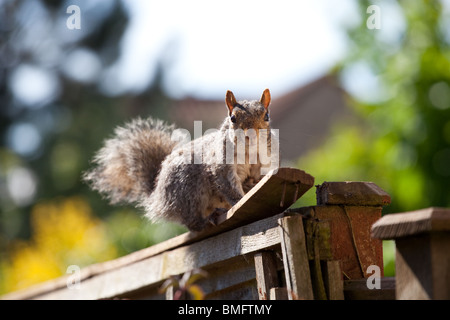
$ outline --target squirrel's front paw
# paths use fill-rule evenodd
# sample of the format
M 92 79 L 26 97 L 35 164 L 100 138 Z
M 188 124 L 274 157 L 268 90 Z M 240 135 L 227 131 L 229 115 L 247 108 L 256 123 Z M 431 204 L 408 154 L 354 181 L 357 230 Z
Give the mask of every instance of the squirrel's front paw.
M 245 193 L 247 193 L 257 184 L 255 183 L 247 183 L 243 185 L 243 189 Z
M 217 226 L 219 223 L 218 218 L 223 214 L 227 213 L 228 210 L 224 208 L 217 208 L 208 216 L 208 220 L 213 226 Z
M 245 193 L 247 193 L 259 182 L 256 179 L 252 178 L 248 178 L 243 184 L 242 187 Z

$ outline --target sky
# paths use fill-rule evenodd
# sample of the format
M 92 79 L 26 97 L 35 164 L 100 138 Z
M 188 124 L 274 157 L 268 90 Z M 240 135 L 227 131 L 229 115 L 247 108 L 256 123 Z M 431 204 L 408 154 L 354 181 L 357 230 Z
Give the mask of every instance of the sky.
M 265 88 L 270 88 L 274 95 L 281 95 L 323 75 L 347 54 L 348 46 L 344 27 L 360 22 L 361 17 L 356 16 L 356 3 L 351 0 L 324 0 L 310 1 L 288 0 L 271 1 L 265 0 L 237 0 L 219 1 L 197 0 L 186 1 L 182 0 L 120 0 L 129 17 L 129 23 L 120 41 L 120 55 L 118 61 L 108 67 L 91 49 L 80 47 L 68 52 L 60 47 L 68 47 L 97 28 L 99 20 L 113 9 L 112 2 L 108 0 L 66 0 L 63 6 L 70 7 L 74 2 L 80 5 L 81 16 L 80 31 L 69 30 L 66 26 L 66 20 L 70 20 L 70 14 L 62 10 L 55 24 L 49 23 L 51 17 L 39 1 L 27 1 L 20 7 L 18 17 L 24 28 L 22 33 L 17 35 L 17 40 L 25 46 L 32 46 L 42 65 L 23 64 L 11 74 L 10 83 L 13 93 L 23 104 L 33 107 L 45 105 L 59 94 L 61 90 L 53 67 L 59 66 L 64 74 L 79 82 L 89 84 L 99 83 L 99 90 L 107 96 L 118 96 L 125 93 L 142 93 L 154 79 L 159 62 L 165 65 L 163 81 L 165 92 L 174 99 L 192 96 L 197 98 L 216 99 L 223 96 L 225 90 L 232 90 L 242 96 L 260 95 Z
M 108 79 L 113 79 L 110 83 L 105 82 L 102 89 L 107 93 L 118 93 L 129 91 L 139 92 L 154 78 L 156 68 L 155 61 L 162 59 L 172 61 L 168 73 L 164 79 L 164 87 L 171 97 L 195 96 L 199 98 L 212 98 L 220 96 L 229 88 L 245 95 L 260 94 L 266 87 L 280 94 L 285 93 L 324 74 L 337 62 L 344 57 L 347 47 L 344 32 L 340 26 L 358 21 L 354 14 L 356 8 L 354 1 L 344 0 L 338 2 L 329 0 L 313 1 L 283 0 L 279 1 L 251 0 L 207 1 L 209 0 L 175 1 L 124 0 L 123 4 L 132 19 L 121 44 L 122 52 L 121 59 L 107 71 Z M 168 45 L 172 56 L 160 57 Z
M 258 97 L 265 88 L 269 88 L 274 96 L 280 96 L 324 75 L 348 54 L 349 47 L 345 29 L 370 17 L 357 15 L 357 0 L 318 0 L 314 1 L 298 0 L 244 0 L 211 1 L 205 0 L 118 0 L 130 17 L 123 38 L 118 38 L 120 45 L 120 58 L 108 67 L 91 49 L 78 47 L 68 53 L 57 46 L 69 44 L 95 30 L 100 20 L 114 9 L 111 0 L 65 0 L 63 7 L 77 2 L 81 9 L 81 30 L 73 32 L 65 27 L 69 15 L 62 11 L 56 24 L 51 26 L 49 14 L 38 1 L 28 0 L 20 8 L 19 19 L 22 25 L 27 26 L 17 39 L 26 46 L 34 46 L 36 52 L 43 51 L 38 57 L 47 68 L 30 64 L 21 65 L 10 75 L 10 85 L 14 94 L 23 104 L 33 107 L 39 107 L 57 97 L 61 90 L 56 74 L 52 68 L 59 62 L 63 73 L 77 81 L 88 84 L 98 82 L 100 91 L 107 96 L 118 96 L 126 93 L 137 94 L 148 88 L 155 76 L 158 63 L 164 64 L 163 88 L 170 97 L 179 99 L 189 96 L 207 99 L 221 99 L 226 90 L 232 90 L 240 96 L 251 98 Z M 376 75 L 371 74 L 366 65 L 355 64 L 341 79 L 344 88 L 361 100 L 372 100 L 382 95 Z M 405 26 L 401 11 L 395 1 L 383 0 L 373 0 L 381 9 L 381 29 L 376 32 L 388 46 L 396 46 Z M 450 0 L 443 0 L 444 10 L 450 11 Z

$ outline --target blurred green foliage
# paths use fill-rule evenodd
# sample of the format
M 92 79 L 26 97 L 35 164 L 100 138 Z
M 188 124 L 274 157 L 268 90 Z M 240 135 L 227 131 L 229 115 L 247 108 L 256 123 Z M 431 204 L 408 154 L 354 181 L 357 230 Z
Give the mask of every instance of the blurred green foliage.
M 357 85 L 363 75 L 350 70 L 368 70 L 375 85 L 369 88 L 374 91 L 349 96 L 349 101 L 359 121 L 349 121 L 336 124 L 330 137 L 325 143 L 297 161 L 298 166 L 315 176 L 317 184 L 327 181 L 373 181 L 392 196 L 392 204 L 384 209 L 384 213 L 408 211 L 431 206 L 450 207 L 450 41 L 449 26 L 450 12 L 443 10 L 441 1 L 378 1 L 381 11 L 381 29 L 367 29 L 365 18 L 356 26 L 348 30 L 350 41 L 350 55 L 334 70 L 344 84 Z M 385 5 L 394 6 L 398 13 L 400 22 L 397 30 L 386 30 L 390 24 L 386 21 L 390 17 L 384 9 Z M 366 11 L 371 1 L 359 1 L 360 17 L 369 17 Z M 314 200 L 311 191 L 301 205 Z M 387 258 L 387 265 L 393 258 L 393 250 L 386 248 L 391 252 Z
M 428 206 L 450 206 L 450 137 L 450 50 L 448 40 L 441 31 L 440 20 L 448 17 L 441 15 L 440 1 L 416 1 L 412 3 L 400 2 L 406 25 L 406 29 L 399 39 L 395 46 L 387 44 L 377 37 L 378 30 L 368 30 L 364 19 L 357 28 L 348 31 L 352 42 L 350 55 L 337 70 L 338 75 L 343 73 L 355 64 L 366 64 L 377 78 L 383 90 L 377 101 L 370 103 L 351 97 L 351 103 L 360 118 L 358 122 L 337 124 L 332 135 L 321 147 L 299 160 L 299 166 L 312 172 L 319 181 L 328 180 L 373 180 L 390 193 L 393 200 L 388 212 L 410 210 Z M 362 17 L 368 4 L 361 2 Z M 353 81 L 358 82 L 357 74 Z

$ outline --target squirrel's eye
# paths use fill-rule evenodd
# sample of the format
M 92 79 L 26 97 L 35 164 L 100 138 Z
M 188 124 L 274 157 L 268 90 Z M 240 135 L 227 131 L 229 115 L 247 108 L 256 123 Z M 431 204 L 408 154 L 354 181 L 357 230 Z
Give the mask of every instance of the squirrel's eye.
M 234 123 L 236 123 L 236 117 L 233 113 L 230 117 L 230 120 Z
M 264 117 L 264 121 L 269 121 L 269 115 L 267 112 Z

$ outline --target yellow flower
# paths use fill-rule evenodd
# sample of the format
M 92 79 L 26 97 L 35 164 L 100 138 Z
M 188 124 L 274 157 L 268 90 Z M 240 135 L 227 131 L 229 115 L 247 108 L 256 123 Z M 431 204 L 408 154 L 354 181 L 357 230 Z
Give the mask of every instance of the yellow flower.
M 81 267 L 97 262 L 108 260 L 118 257 L 116 249 L 108 237 L 102 222 L 93 216 L 90 206 L 81 198 L 73 197 L 54 201 L 39 203 L 33 207 L 31 215 L 32 237 L 28 242 L 22 242 L 14 244 L 8 262 L 3 264 L 3 290 L 7 292 L 20 289 L 36 283 L 63 275 L 69 265 L 77 265 Z

